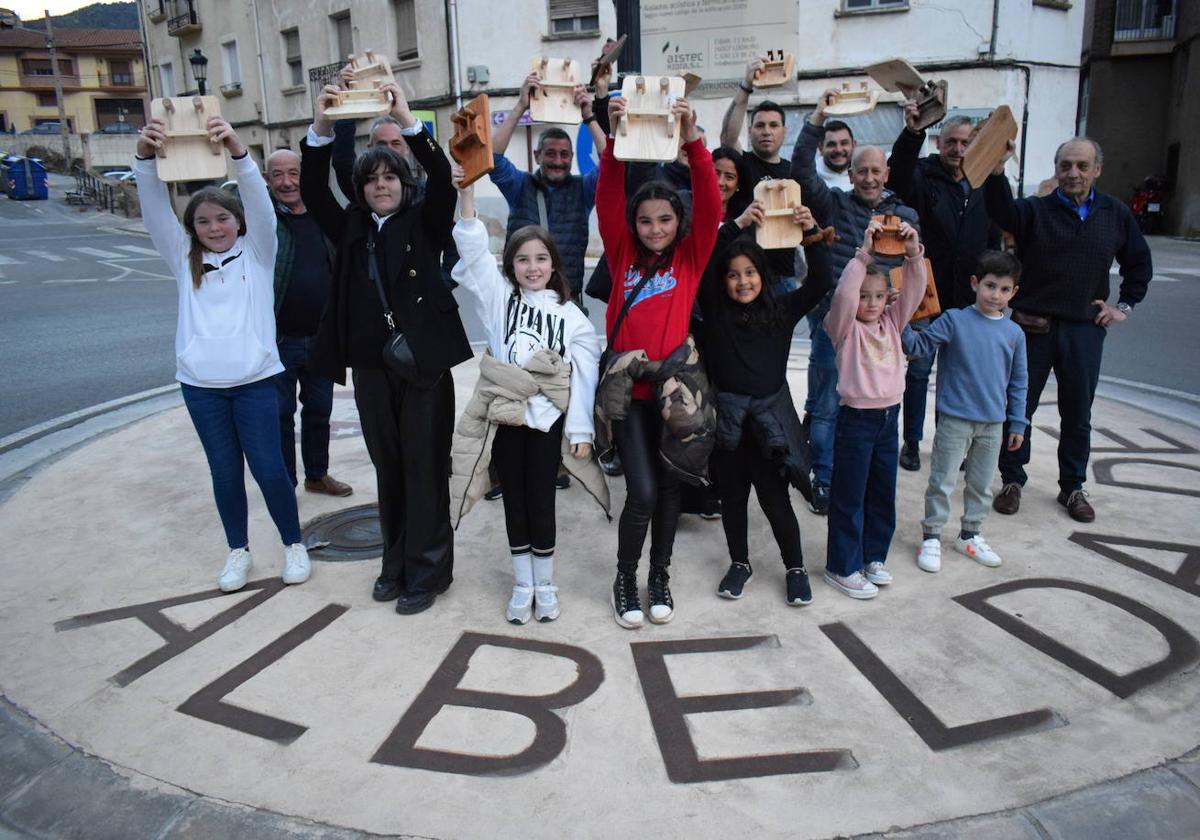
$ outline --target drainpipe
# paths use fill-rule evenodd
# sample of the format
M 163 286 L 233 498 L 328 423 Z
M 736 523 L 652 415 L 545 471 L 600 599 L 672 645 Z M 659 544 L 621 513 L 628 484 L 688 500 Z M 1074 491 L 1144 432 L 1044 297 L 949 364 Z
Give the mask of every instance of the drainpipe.
M 1027 143 L 1027 129 L 1030 109 L 1029 100 L 1031 81 L 1031 67 L 1024 64 L 1014 64 L 1013 67 L 1024 74 L 1024 100 L 1020 133 L 1020 147 L 1018 153 L 1018 196 L 1024 196 L 1025 170 L 1025 154 Z
M 446 13 L 448 24 L 449 56 L 450 60 L 450 71 L 452 82 L 452 87 L 456 111 L 463 107 L 461 82 L 459 48 L 458 41 L 458 29 L 457 0 L 446 0 Z
M 269 127 L 271 123 L 269 115 L 269 107 L 265 82 L 265 68 L 263 46 L 257 0 L 251 0 L 251 8 L 254 19 L 256 42 L 257 58 L 262 106 L 262 112 L 260 116 L 264 129 L 264 162 L 274 150 Z

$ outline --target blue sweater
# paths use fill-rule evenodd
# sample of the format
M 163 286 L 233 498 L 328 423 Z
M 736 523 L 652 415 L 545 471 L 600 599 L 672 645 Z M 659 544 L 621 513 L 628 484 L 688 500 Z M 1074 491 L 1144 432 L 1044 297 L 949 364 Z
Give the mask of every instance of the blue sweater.
M 974 422 L 1009 422 L 1011 433 L 1024 433 L 1028 423 L 1025 412 L 1028 377 L 1025 337 L 1021 329 L 1008 318 L 991 319 L 984 315 L 974 306 L 946 311 L 920 333 L 906 327 L 902 337 L 903 348 L 908 355 L 923 356 L 938 352 L 936 409 L 946 415 Z

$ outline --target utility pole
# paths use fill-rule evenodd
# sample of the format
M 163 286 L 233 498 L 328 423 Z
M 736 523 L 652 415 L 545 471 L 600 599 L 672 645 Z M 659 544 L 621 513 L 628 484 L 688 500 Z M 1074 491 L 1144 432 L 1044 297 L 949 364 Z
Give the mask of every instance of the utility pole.
M 44 10 L 47 35 L 47 45 L 49 52 L 57 103 L 65 170 L 69 172 L 71 168 L 71 157 L 62 81 L 60 74 L 53 32 L 52 18 L 48 10 Z

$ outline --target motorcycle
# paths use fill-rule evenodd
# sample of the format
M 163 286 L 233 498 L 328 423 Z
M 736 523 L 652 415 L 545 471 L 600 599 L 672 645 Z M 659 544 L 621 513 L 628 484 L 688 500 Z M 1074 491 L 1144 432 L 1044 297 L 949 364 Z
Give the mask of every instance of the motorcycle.
M 1156 176 L 1148 176 L 1134 192 L 1130 206 L 1142 232 L 1147 235 L 1158 232 L 1163 227 L 1165 199 L 1163 189 L 1163 178 Z

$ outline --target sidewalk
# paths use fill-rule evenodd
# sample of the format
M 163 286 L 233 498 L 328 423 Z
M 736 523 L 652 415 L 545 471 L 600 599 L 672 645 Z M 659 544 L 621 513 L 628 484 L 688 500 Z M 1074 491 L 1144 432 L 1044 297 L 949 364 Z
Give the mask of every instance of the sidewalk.
M 914 566 L 932 430 L 932 398 L 921 473 L 899 472 L 898 529 L 888 563 L 897 580 L 872 602 L 852 602 L 821 581 L 826 525 L 795 498 L 816 601 L 804 609 L 784 604 L 782 567 L 762 513 L 751 503 L 753 578 L 742 601 L 721 601 L 714 591 L 728 562 L 720 523 L 682 518 L 673 562 L 674 622 L 633 632 L 617 627 L 608 604 L 617 531 L 578 487 L 558 494 L 560 620 L 516 628 L 503 620 L 510 579 L 500 503 L 479 502 L 456 535 L 456 581 L 430 612 L 407 618 L 369 598 L 378 560 L 316 562 L 310 582 L 285 589 L 277 579 L 281 552 L 257 488 L 249 481 L 254 582 L 239 594 L 221 595 L 213 588 L 225 551 L 200 447 L 183 408 L 164 411 L 93 440 L 40 469 L 1 505 L 0 598 L 0 837 L 345 838 L 380 835 L 443 838 L 659 837 L 1176 838 L 1200 836 L 1200 525 L 1200 422 L 1169 421 L 1132 406 L 1098 399 L 1093 422 L 1092 526 L 1075 524 L 1055 502 L 1054 401 L 1049 389 L 1035 423 L 1031 477 L 1018 517 L 991 516 L 984 531 L 1005 562 L 987 570 L 947 549 L 942 573 L 927 575 Z M 301 522 L 375 501 L 373 479 L 348 388 L 335 393 L 332 471 L 357 489 L 350 499 L 299 496 Z M 458 406 L 465 405 L 476 370 L 472 361 L 455 370 Z M 795 354 L 789 374 L 797 403 L 803 399 L 805 356 Z M 623 481 L 613 481 L 614 512 L 624 503 Z

